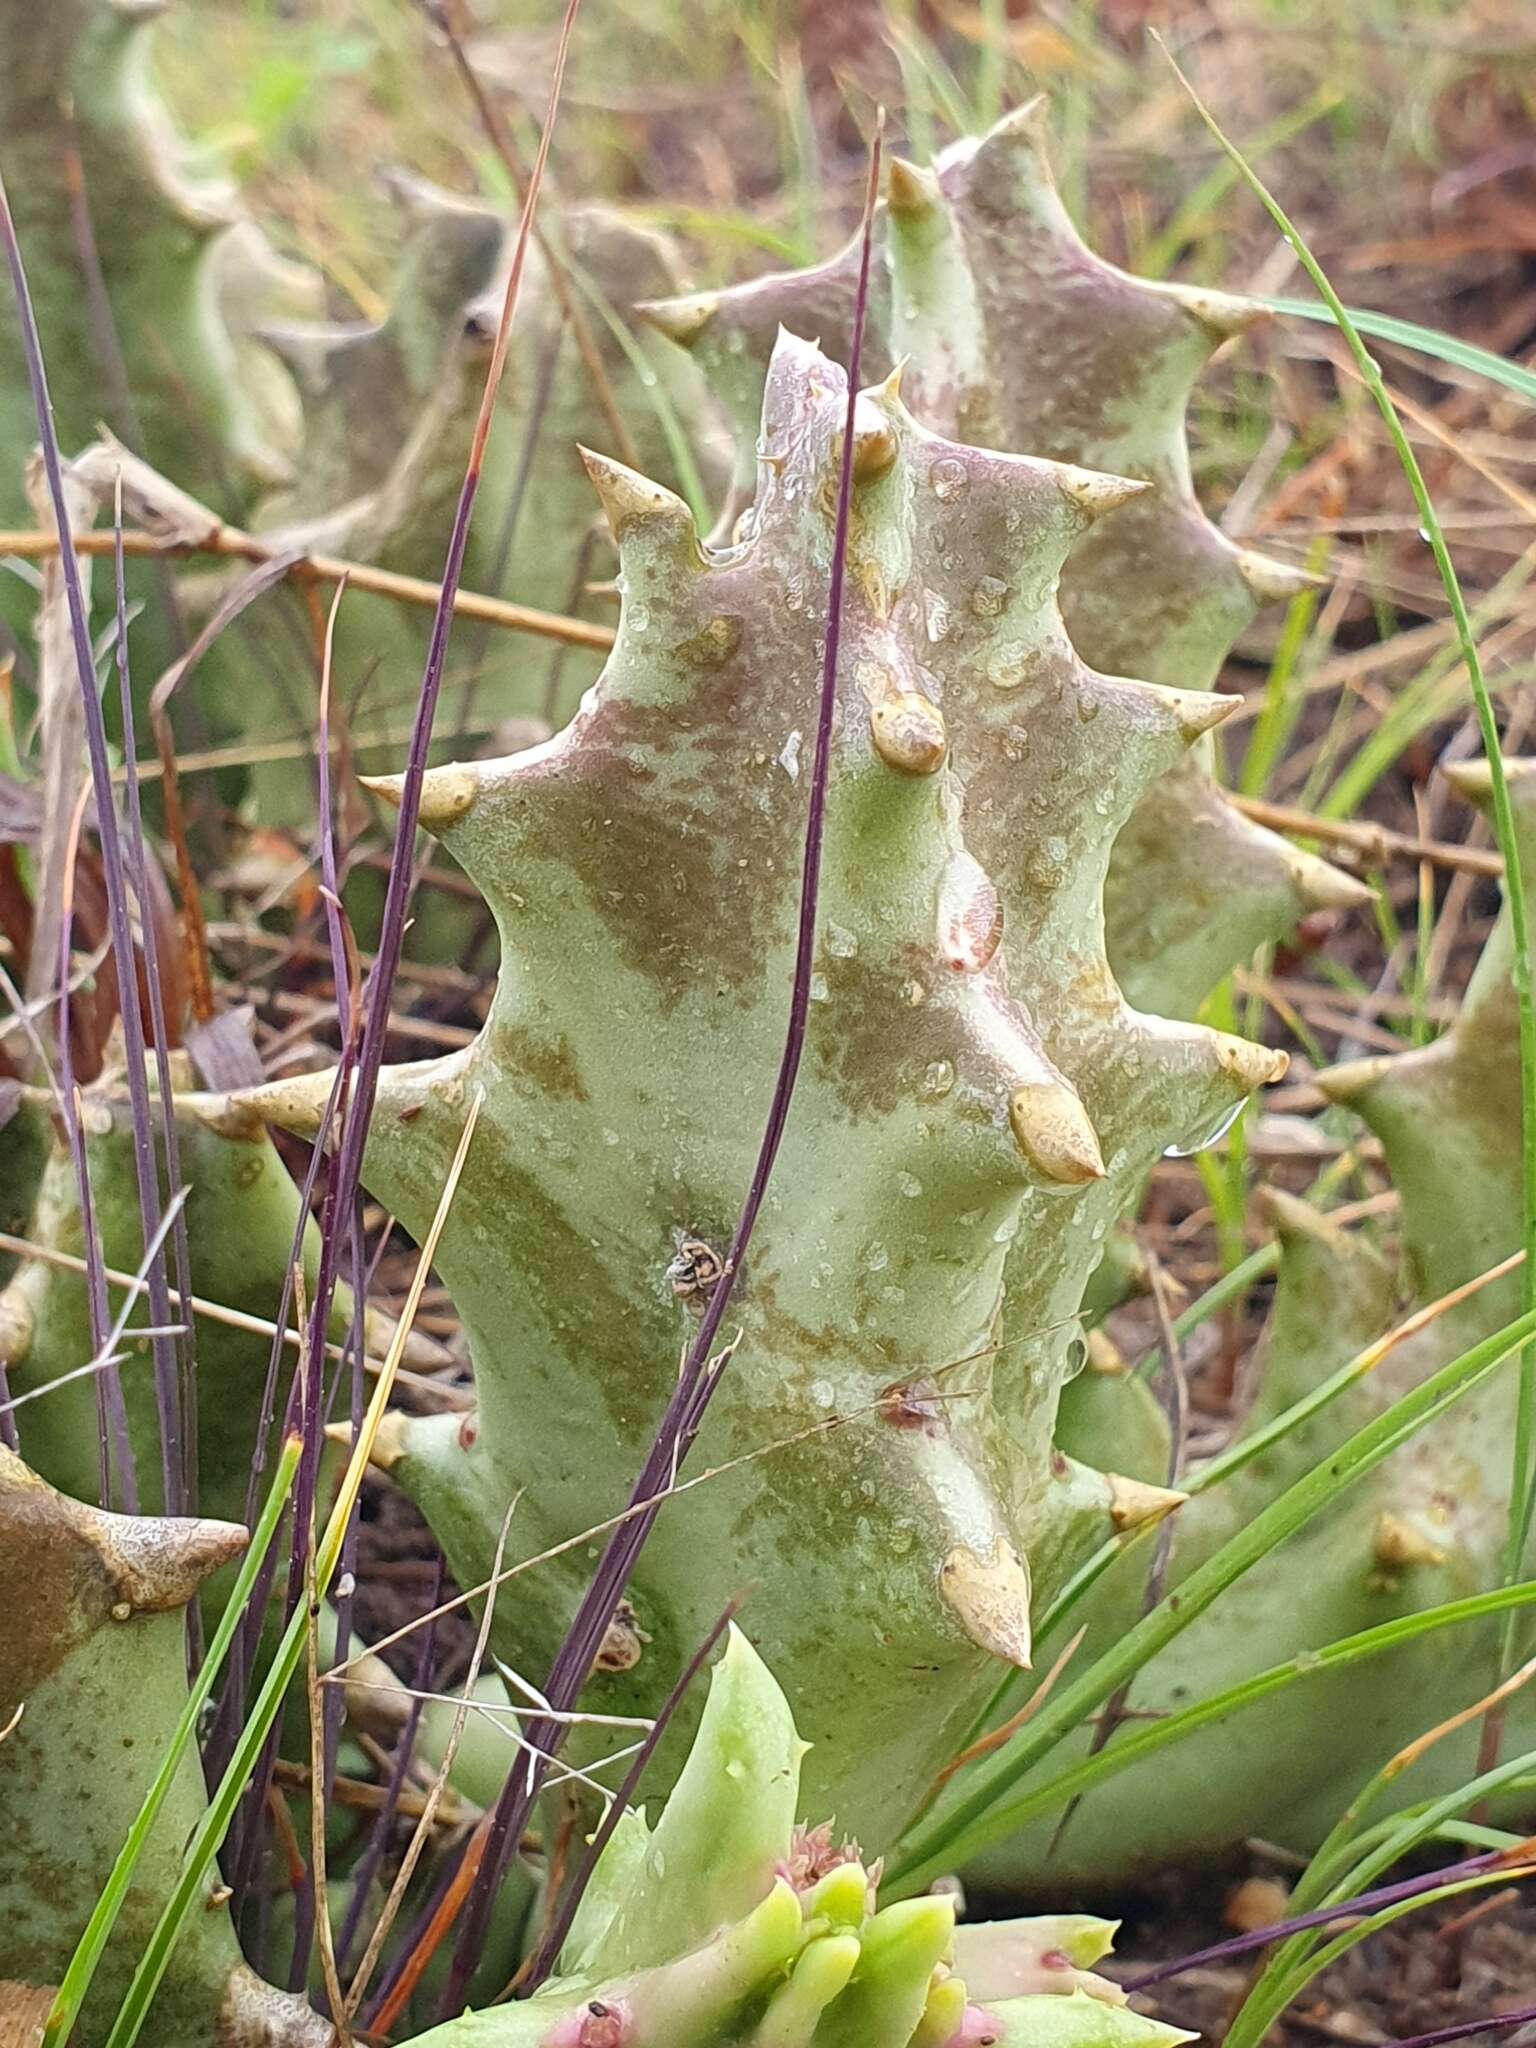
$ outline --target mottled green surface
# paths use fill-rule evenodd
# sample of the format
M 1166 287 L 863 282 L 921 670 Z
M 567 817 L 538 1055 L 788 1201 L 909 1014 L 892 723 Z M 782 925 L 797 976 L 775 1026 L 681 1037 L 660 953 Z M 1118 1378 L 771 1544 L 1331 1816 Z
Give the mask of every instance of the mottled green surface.
M 854 509 L 809 1038 L 780 1166 L 725 1327 L 742 1335 L 695 1456 L 695 1470 L 751 1455 L 664 1511 L 631 1590 L 643 1647 L 638 1663 L 593 1681 L 594 1707 L 651 1709 L 731 1594 L 754 1584 L 744 1623 L 781 1673 L 809 1738 L 811 1798 L 878 1847 L 947 1757 L 1003 1659 L 1029 1656 L 1029 1572 L 1046 1588 L 1110 1527 L 1107 1480 L 1052 1455 L 1051 1424 L 1080 1293 L 1127 1182 L 1284 1066 L 1281 1055 L 1126 1010 L 1104 963 L 1096 906 L 1115 826 L 1211 716 L 1210 699 L 1092 675 L 1070 651 L 1052 595 L 1062 558 L 1127 485 L 940 440 L 883 387 L 860 399 Z M 688 1239 L 722 1251 L 749 1179 L 784 1035 L 845 395 L 843 373 L 809 344 L 785 337 L 767 380 L 762 490 L 739 544 L 704 556 L 681 503 L 630 473 L 593 463 L 624 562 L 621 638 L 598 689 L 555 742 L 507 760 L 433 772 L 423 815 L 486 893 L 501 930 L 504 969 L 488 1025 L 466 1054 L 386 1072 L 369 1141 L 369 1185 L 415 1230 L 432 1214 L 470 1102 L 486 1098 L 437 1263 L 472 1336 L 480 1406 L 474 1422 L 404 1420 L 389 1446 L 395 1475 L 425 1506 L 461 1584 L 483 1579 L 512 1497 L 511 1553 L 528 1556 L 621 1507 L 695 1324 L 667 1271 Z M 497 1609 L 498 1645 L 525 1671 L 544 1669 L 591 1566 L 585 1545 L 528 1575 Z M 262 1105 L 278 1120 L 312 1121 L 324 1081 L 271 1088 Z M 850 1662 L 860 1673 L 857 1725 L 842 1704 Z
M 27 0 L 0 0 L 0 160 L 28 267 L 62 448 L 69 455 L 96 438 L 100 422 L 218 516 L 259 527 L 276 550 L 298 544 L 435 580 L 441 573 L 515 238 L 510 216 L 396 176 L 404 224 L 399 268 L 383 319 L 324 321 L 320 276 L 275 254 L 227 181 L 201 170 L 154 94 L 149 61 L 158 0 L 59 0 L 39 13 Z M 705 484 L 722 472 L 701 373 L 652 333 L 619 334 L 632 301 L 679 288 L 676 258 L 664 238 L 596 204 L 550 219 L 547 233 L 612 395 L 605 400 L 578 346 L 543 246 L 530 248 L 520 295 L 516 344 L 501 391 L 463 583 L 551 611 L 608 617 L 610 605 L 584 588 L 612 574 L 609 551 L 584 547 L 594 519 L 575 444 L 614 448 L 609 404 L 621 414 L 647 471 L 674 480 L 671 449 L 691 438 Z M 220 743 L 265 749 L 248 774 L 261 823 L 307 828 L 313 816 L 318 681 L 311 618 L 290 590 L 277 590 L 246 610 L 199 665 L 195 686 L 207 734 Z M 478 626 L 459 633 L 438 731 L 485 733 L 509 716 L 563 715 L 597 667 L 593 654 Z M 334 664 L 338 714 L 366 690 L 368 724 L 401 724 L 418 688 L 432 614 L 354 592 L 345 605 Z M 13 312 L 0 319 L 0 523 L 30 525 L 21 470 L 38 433 Z M 135 566 L 130 584 L 150 608 L 133 641 L 135 675 L 145 691 L 179 649 L 168 625 L 169 580 Z M 199 563 L 177 574 L 183 625 L 196 628 L 237 574 Z M 100 275 L 98 292 L 71 204 L 69 154 L 77 145 Z M 10 578 L 12 624 L 27 644 L 29 592 Z
M 852 1848 L 835 1848 L 830 1830 L 795 1831 L 802 1749 L 784 1696 L 744 1638 L 733 1633 L 713 1674 L 709 1698 L 690 1759 L 652 1834 L 639 1814 L 628 1815 L 605 1850 L 554 1975 L 532 1999 L 454 2020 L 423 2037 L 423 2048 L 770 2048 L 1170 2048 L 1191 2037 L 1128 2011 L 1121 1992 L 1091 1968 L 1109 1951 L 1114 1925 L 1077 1916 L 955 1928 L 952 1898 L 919 1899 L 875 1911 L 874 1881 Z M 856 1713 L 854 1680 L 847 1709 Z
M 1247 1429 L 1271 1420 L 1380 1335 L 1412 1305 L 1440 1297 L 1510 1256 L 1521 1244 L 1520 1083 L 1508 909 L 1489 940 L 1455 1024 L 1432 1045 L 1324 1074 L 1324 1090 L 1357 1113 L 1381 1140 L 1402 1204 L 1403 1259 L 1398 1275 L 1370 1243 L 1285 1196 L 1269 1198 L 1283 1248 L 1274 1319 Z M 990 1875 L 1025 1884 L 1120 1881 L 1129 1869 L 1218 1852 L 1253 1834 L 1303 1851 L 1315 1845 L 1366 1777 L 1399 1748 L 1477 1699 L 1497 1682 L 1498 1622 L 1423 1641 L 1306 1683 L 1230 1718 L 1088 1795 L 1048 1864 L 1041 1860 L 1051 1823 L 986 1859 Z M 1500 1583 L 1507 1530 L 1517 1372 L 1515 1359 L 1251 1571 L 1132 1684 L 1130 1710 L 1155 1716 L 1192 1703 L 1298 1652 Z M 1402 1345 L 1301 1430 L 1176 1515 L 1169 1584 L 1196 1567 L 1281 1492 L 1398 1397 L 1519 1313 L 1521 1282 L 1517 1272 L 1492 1284 Z M 1419 1801 L 1460 1785 L 1475 1771 L 1479 1725 L 1439 1742 L 1393 1786 L 1387 1801 Z M 1118 1443 L 1143 1420 L 1138 1383 L 1108 1383 L 1078 1445 Z M 1084 1659 L 1134 1620 L 1139 1592 L 1133 1576 L 1098 1599 Z M 1536 763 L 1512 762 L 1508 771 L 1524 863 L 1536 864 Z M 1520 1695 L 1510 1703 L 1507 1755 L 1532 1742 L 1530 1708 Z M 1474 795 L 1487 781 L 1477 769 L 1456 772 Z
M 876 302 L 868 367 L 907 358 L 906 395 L 923 421 L 970 443 L 1090 466 L 1147 482 L 1149 489 L 1100 520 L 1065 567 L 1061 603 L 1074 646 L 1093 667 L 1189 689 L 1209 689 L 1235 638 L 1262 601 L 1296 592 L 1306 580 L 1229 542 L 1200 509 L 1191 479 L 1184 418 L 1190 392 L 1214 350 L 1264 316 L 1256 306 L 1218 294 L 1133 278 L 1084 246 L 1055 189 L 1045 151 L 1041 101 L 1008 116 L 985 138 L 955 143 L 930 171 L 894 163 L 877 223 Z M 1106 892 L 1110 958 L 1130 998 L 1150 1009 L 1188 1017 L 1231 966 L 1289 929 L 1307 909 L 1363 901 L 1359 885 L 1238 816 L 1191 763 L 1162 780 L 1125 833 Z M 646 309 L 658 325 L 703 362 L 738 426 L 737 501 L 750 498 L 757 380 L 780 324 L 845 352 L 858 266 L 857 242 L 821 266 Z
M 203 1119 L 194 1099 L 178 1098 L 175 1109 L 192 1293 L 218 1307 L 269 1321 L 276 1316 L 299 1217 L 299 1191 L 261 1123 L 235 1118 L 216 1127 Z M 90 1375 L 59 1382 L 93 1356 L 86 1283 L 80 1270 L 39 1256 L 23 1259 L 0 1295 L 0 1348 L 13 1396 L 34 1395 L 15 1414 L 22 1451 L 47 1481 L 82 1499 L 96 1499 L 99 1483 L 96 1386 Z M 197 1433 L 199 1510 L 230 1521 L 242 1520 L 260 1426 L 272 1341 L 270 1333 L 199 1315 L 189 1317 Z M 133 1161 L 132 1116 L 120 1088 L 101 1086 L 83 1097 L 82 1110 L 97 1236 L 105 1266 L 132 1274 L 143 1264 L 144 1240 Z M 159 1427 L 149 1339 L 128 1337 L 120 1372 L 142 1508 L 157 1513 L 164 1507 Z M 45 1168 L 25 1235 L 43 1250 L 81 1260 L 84 1246 L 74 1166 L 60 1137 Z M 277 1384 L 277 1422 L 281 1417 L 297 1354 L 285 1350 Z M 320 1244 L 312 1221 L 305 1232 L 306 1281 L 313 1285 Z M 333 1338 L 346 1337 L 351 1297 L 342 1296 L 333 1319 Z M 152 1321 L 142 1295 L 129 1320 L 131 1329 Z M 109 1309 L 115 1316 L 124 1292 L 109 1287 Z M 175 1264 L 167 1250 L 168 1275 L 175 1285 Z
M 6 1622 L 0 1633 L 0 1727 L 24 1709 L 0 1749 L 0 1979 L 57 1986 L 160 1762 L 185 1698 L 185 1606 L 210 1574 L 240 1554 L 245 1531 L 221 1522 L 125 1518 L 81 1506 L 45 1485 L 9 1451 L 0 1447 L 0 1582 L 5 1588 Z M 148 2017 L 145 2039 L 167 2048 L 321 2048 L 331 2034 L 303 2002 L 271 1990 L 245 1969 L 212 1872 L 204 1899 L 194 1908 Z M 100 2048 L 180 1868 L 183 1846 L 202 1816 L 206 1797 L 196 1756 L 189 1751 L 144 1848 L 73 2037 L 79 2048 Z

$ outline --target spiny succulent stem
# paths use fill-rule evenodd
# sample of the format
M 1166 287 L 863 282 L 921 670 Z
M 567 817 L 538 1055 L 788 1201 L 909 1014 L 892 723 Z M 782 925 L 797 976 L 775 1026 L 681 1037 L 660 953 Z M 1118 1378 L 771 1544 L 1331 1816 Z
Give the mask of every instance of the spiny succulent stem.
M 750 1245 L 783 1137 L 804 1047 L 809 1011 L 849 529 L 854 481 L 856 412 L 883 128 L 883 113 L 871 147 L 859 284 L 855 302 L 815 747 L 804 835 L 799 912 L 788 1024 L 758 1156 L 723 1268 L 657 1430 L 653 1448 L 632 1489 L 631 1505 L 658 1493 L 685 1460 L 728 1356 L 712 1369 L 712 1353 L 746 1249 Z M 551 1670 L 545 1693 L 559 1712 L 573 1707 L 659 1510 L 659 1503 L 614 1530 Z M 511 1774 L 493 1817 L 490 1842 L 476 1887 L 477 1912 L 472 1905 L 455 1960 L 449 1996 L 465 1984 L 474 1946 L 548 1763 Z M 541 1759 L 554 1759 L 566 1731 L 560 1721 L 531 1725 L 529 1746 Z
M 1536 1309 L 1536 986 L 1532 966 L 1533 940 L 1519 836 L 1502 754 L 1497 710 L 1483 671 L 1476 633 L 1430 489 L 1381 370 L 1328 277 L 1303 238 L 1248 161 L 1227 136 L 1165 46 L 1164 56 L 1204 123 L 1290 245 L 1333 316 L 1383 422 L 1407 482 L 1448 603 L 1474 703 L 1487 771 L 1491 816 L 1505 868 L 1504 889 L 1509 911 L 1521 1089 L 1523 1234 L 1528 1258 L 1523 1280 L 1523 1304 L 1528 1313 Z M 1505 1583 L 1513 1583 L 1522 1569 L 1536 1511 L 1536 1346 L 1526 1345 L 1519 1356 L 1520 1399 L 1516 1409 L 1513 1444 L 1513 1476 L 1504 1567 Z M 1514 1621 L 1506 1621 L 1501 1654 L 1502 1669 L 1512 1669 L 1516 1638 Z

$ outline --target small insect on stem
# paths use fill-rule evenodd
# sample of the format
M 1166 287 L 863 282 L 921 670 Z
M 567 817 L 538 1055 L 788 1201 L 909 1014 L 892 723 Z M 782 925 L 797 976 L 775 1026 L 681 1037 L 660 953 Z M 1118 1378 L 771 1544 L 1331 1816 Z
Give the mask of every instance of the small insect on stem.
M 686 1237 L 679 1239 L 674 1257 L 665 1270 L 675 1296 L 696 1313 L 702 1313 L 724 1273 L 724 1259 L 721 1253 L 703 1240 Z

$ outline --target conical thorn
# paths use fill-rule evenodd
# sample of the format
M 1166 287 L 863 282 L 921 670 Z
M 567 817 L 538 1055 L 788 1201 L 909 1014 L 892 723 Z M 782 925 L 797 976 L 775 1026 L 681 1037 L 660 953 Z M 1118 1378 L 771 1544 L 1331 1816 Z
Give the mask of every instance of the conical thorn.
M 931 170 L 920 167 L 903 158 L 893 156 L 888 161 L 886 181 L 886 199 L 892 214 L 899 217 L 925 214 L 942 204 L 942 192 L 938 178 Z
M 1441 771 L 1459 795 L 1486 813 L 1490 810 L 1493 784 L 1491 766 L 1487 759 L 1482 757 L 1462 762 L 1441 763 Z M 1536 788 L 1536 757 L 1505 756 L 1502 763 L 1505 781 L 1513 801 L 1527 799 Z
M 373 775 L 359 774 L 356 779 L 361 787 L 391 807 L 398 810 L 403 800 L 404 774 Z
M 1341 1105 L 1354 1105 L 1386 1076 L 1393 1064 L 1391 1056 L 1377 1056 L 1346 1063 L 1313 1075 L 1314 1084 L 1330 1102 Z
M 669 489 L 657 484 L 621 462 L 580 445 L 579 454 L 599 498 L 615 542 L 620 544 L 635 527 L 648 525 L 676 528 L 695 538 L 693 515 L 684 501 Z
M 1009 1543 L 1000 1535 L 989 1559 L 965 1545 L 956 1545 L 944 1559 L 939 1575 L 940 1595 L 971 1640 L 986 1651 L 1023 1670 L 1031 1669 L 1030 1576 L 1026 1565 Z
M 470 764 L 450 764 L 439 768 L 428 769 L 422 778 L 418 823 L 427 831 L 442 832 L 458 822 L 472 809 L 480 791 L 479 770 Z M 405 782 L 404 775 L 369 776 L 359 774 L 358 784 L 394 809 L 401 807 Z
M 1471 760 L 1439 763 L 1440 772 L 1455 791 L 1466 800 L 1479 805 L 1487 799 L 1492 790 L 1492 770 L 1487 758 L 1479 757 Z
M 1105 1329 L 1098 1327 L 1085 1333 L 1085 1371 L 1105 1377 L 1116 1378 L 1125 1376 L 1130 1370 L 1129 1361 Z
M 719 302 L 714 294 L 703 293 L 667 299 L 636 302 L 633 310 L 651 326 L 680 346 L 690 349 L 717 314 Z
M 1256 302 L 1223 292 L 1176 284 L 1172 289 L 1179 302 L 1208 333 L 1217 345 L 1246 333 L 1273 317 L 1269 310 Z
M 1242 703 L 1242 698 L 1217 691 L 1203 691 L 1163 688 L 1159 693 L 1173 713 L 1180 735 L 1186 743 L 1192 745 L 1235 713 Z
M 266 1121 L 247 1095 L 190 1092 L 175 1098 L 175 1112 L 179 1120 L 189 1118 L 214 1135 L 238 1143 L 250 1143 L 264 1136 Z
M 316 2013 L 304 1995 L 280 1990 L 269 1984 L 241 1961 L 230 1972 L 217 2022 L 218 2048 L 325 2048 L 337 2038 L 333 2024 Z
M 852 475 L 856 485 L 868 485 L 887 475 L 895 463 L 901 447 L 895 424 L 877 398 L 867 393 L 860 393 L 855 406 Z M 841 436 L 832 456 L 835 465 L 841 458 Z
M 125 1606 L 132 1614 L 175 1611 L 186 1606 L 211 1575 L 240 1556 L 249 1542 L 248 1532 L 237 1524 L 210 1520 L 128 1516 L 94 1513 L 97 1548 L 113 1580 L 117 1598 L 112 1611 L 115 1619 Z
M 1259 1088 L 1277 1083 L 1287 1072 L 1290 1062 L 1290 1053 L 1225 1033 L 1214 1033 L 1216 1064 L 1220 1072 L 1246 1094 Z
M 35 1308 L 24 1289 L 13 1285 L 0 1292 L 0 1364 L 8 1367 L 19 1365 L 25 1361 L 30 1351 L 35 1331 Z
M 1106 1475 L 1110 1494 L 1110 1518 L 1116 1530 L 1123 1532 L 1159 1521 L 1182 1506 L 1191 1497 L 1185 1492 L 1139 1481 L 1123 1475 L 1110 1473 Z
M 911 361 L 911 354 L 905 354 L 898 360 L 880 383 L 871 389 L 877 401 L 895 410 L 905 411 L 905 404 L 902 395 L 902 383 Z
M 876 705 L 870 713 L 871 738 L 875 751 L 887 765 L 905 775 L 926 776 L 935 773 L 946 759 L 947 735 L 942 713 L 928 698 L 912 691 L 893 695 Z
M 236 1108 L 250 1110 L 263 1121 L 303 1136 L 315 1136 L 319 1132 L 332 1089 L 333 1073 L 325 1071 L 285 1078 L 247 1091 L 231 1100 Z
M 369 1451 L 369 1466 L 385 1472 L 391 1471 L 405 1454 L 411 1419 L 404 1411 L 389 1408 L 382 1417 Z M 350 1453 L 354 1446 L 354 1433 L 350 1423 L 332 1423 L 325 1425 L 325 1434 L 328 1440 Z
M 1410 1521 L 1390 1511 L 1384 1511 L 1378 1518 L 1372 1535 L 1372 1550 L 1376 1562 L 1386 1570 L 1400 1570 L 1417 1566 L 1437 1566 L 1445 1564 L 1447 1554 Z
M 1265 1186 L 1256 1191 L 1255 1204 L 1260 1218 L 1270 1226 L 1283 1244 L 1321 1241 L 1333 1248 L 1346 1249 L 1349 1241 L 1348 1233 L 1324 1211 L 1314 1204 L 1277 1187 Z
M 1274 560 L 1253 550 L 1241 549 L 1236 554 L 1236 571 L 1255 599 L 1262 603 L 1288 601 L 1308 591 L 1326 587 L 1327 579 L 1300 568 Z
M 1046 1180 L 1065 1186 L 1082 1185 L 1105 1177 L 1105 1167 L 1096 1134 L 1077 1092 L 1064 1082 L 1024 1083 L 1013 1090 L 1009 1102 L 1009 1120 L 1014 1138 L 1029 1164 Z
M 1375 900 L 1376 891 L 1366 882 L 1331 863 L 1294 847 L 1288 856 L 1287 865 L 1298 896 L 1306 908 L 1314 910 L 1345 910 L 1363 907 Z
M 1068 464 L 1059 464 L 1055 466 L 1057 485 L 1068 502 L 1088 515 L 1095 521 L 1154 488 L 1149 482 L 1099 472 Z

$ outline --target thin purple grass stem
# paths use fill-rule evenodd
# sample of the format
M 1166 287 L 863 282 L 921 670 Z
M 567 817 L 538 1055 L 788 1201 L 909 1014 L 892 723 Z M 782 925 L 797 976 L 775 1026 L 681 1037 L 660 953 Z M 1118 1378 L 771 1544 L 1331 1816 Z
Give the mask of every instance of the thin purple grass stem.
M 139 1512 L 136 1470 L 117 1361 L 107 1359 L 110 1327 L 103 1256 L 96 1220 L 70 1035 L 71 915 L 62 919 L 59 937 L 58 1042 L 59 1095 L 65 1107 L 65 1129 L 75 1178 L 87 1268 L 87 1296 L 93 1356 L 106 1360 L 96 1380 L 99 1465 L 98 1478 L 101 1504 L 132 1514 Z
M 82 702 L 119 995 L 133 1131 L 133 1156 L 144 1246 L 149 1246 L 161 1220 L 159 1178 L 146 1068 L 146 1052 L 114 792 L 78 559 L 74 548 L 58 443 L 37 323 L 4 180 L 0 176 L 0 229 L 15 297 L 24 356 L 55 525 Z M 178 1513 L 182 1497 L 181 1424 L 175 1341 L 163 1335 L 151 1339 L 166 1512 Z M 147 1277 L 152 1323 L 162 1329 L 173 1323 L 163 1254 L 151 1261 Z
M 158 1091 L 161 1103 L 167 1191 L 181 1187 L 180 1144 L 174 1114 L 167 1023 L 159 971 L 159 942 L 150 903 L 148 867 L 137 756 L 129 656 L 121 477 L 114 494 L 114 563 L 115 659 L 118 678 L 133 885 L 140 906 L 141 936 Z M 177 1341 L 182 1437 L 183 1511 L 194 1514 L 198 1504 L 198 1443 L 195 1321 L 189 1319 L 187 1334 Z M 172 1220 L 172 1249 L 181 1303 L 190 1303 L 193 1293 L 185 1203 L 178 1205 Z M 195 1601 L 187 1607 L 189 1643 L 194 1649 L 200 1632 L 200 1608 Z
M 608 1808 L 544 1936 L 521 1989 L 524 1996 L 536 1991 L 553 1970 L 590 1880 L 622 1818 L 631 1805 L 647 1767 L 693 1683 L 742 1604 L 741 1594 L 731 1600 L 680 1673 Z
M 847 375 L 847 394 L 813 767 L 808 798 L 792 990 L 785 1039 L 756 1162 L 725 1263 L 628 1503 L 652 1503 L 613 1530 L 547 1678 L 545 1693 L 557 1715 L 572 1711 L 670 1485 L 687 1457 L 730 1352 L 714 1365 L 713 1348 L 765 1199 L 792 1103 L 808 1025 L 852 495 L 854 438 L 871 260 L 873 204 L 878 187 L 882 137 L 877 129 L 871 153 L 869 186 Z M 486 1850 L 471 1891 L 441 2010 L 446 2015 L 459 2010 L 489 1922 L 491 1907 L 568 1723 L 540 1717 L 527 1727 L 528 1754 L 510 1770 L 492 1814 Z
M 1536 2021 L 1536 2004 L 1490 2016 L 1486 2018 L 1455 2023 L 1409 2037 L 1402 2037 L 1386 2044 L 1384 2048 L 1440 2048 L 1440 2044 L 1468 2038 L 1496 2030 L 1507 2030 Z
M 1128 1991 L 1139 1991 L 1193 1969 L 1251 1952 L 1303 1932 L 1368 1913 L 1498 1867 L 1502 1863 L 1517 1868 L 1522 1859 L 1510 1849 L 1487 1852 L 1415 1878 L 1405 1880 L 1230 1939 L 1119 1980 Z

